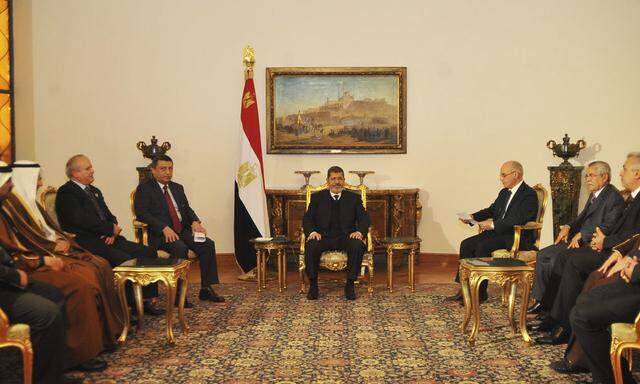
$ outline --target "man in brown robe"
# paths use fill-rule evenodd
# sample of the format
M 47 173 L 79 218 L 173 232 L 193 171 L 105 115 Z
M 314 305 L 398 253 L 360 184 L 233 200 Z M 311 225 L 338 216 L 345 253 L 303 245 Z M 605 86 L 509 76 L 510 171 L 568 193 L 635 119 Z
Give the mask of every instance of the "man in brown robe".
M 0 212 L 0 244 L 17 262 L 21 269 L 27 272 L 30 279 L 45 282 L 61 290 L 65 296 L 66 341 L 69 352 L 68 367 L 91 371 L 98 371 L 106 368 L 106 362 L 98 356 L 105 348 L 104 332 L 96 332 L 95 329 L 106 329 L 98 305 L 105 305 L 104 309 L 110 310 L 99 277 L 98 269 L 94 263 L 67 256 L 58 256 L 37 242 L 29 240 L 18 228 L 20 215 L 14 210 L 9 202 L 5 199 Z M 25 227 L 22 221 L 20 226 Z

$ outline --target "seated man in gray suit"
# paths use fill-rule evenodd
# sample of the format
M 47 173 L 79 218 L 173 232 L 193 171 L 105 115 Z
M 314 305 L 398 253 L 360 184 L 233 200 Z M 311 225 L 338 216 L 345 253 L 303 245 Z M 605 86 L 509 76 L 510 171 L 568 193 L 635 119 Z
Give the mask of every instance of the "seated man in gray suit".
M 585 207 L 575 220 L 569 224 L 560 226 L 560 231 L 554 244 L 540 250 L 537 256 L 536 264 L 535 279 L 532 292 L 532 296 L 536 301 L 529 310 L 529 314 L 538 313 L 551 308 L 544 308 L 543 301 L 545 290 L 552 276 L 553 268 L 558 258 L 563 256 L 567 249 L 571 249 L 583 247 L 588 247 L 597 227 L 605 234 L 610 232 L 611 227 L 619 218 L 625 206 L 624 201 L 616 188 L 610 184 L 611 174 L 610 166 L 606 162 L 600 161 L 593 161 L 588 165 L 585 175 L 586 184 L 590 194 Z

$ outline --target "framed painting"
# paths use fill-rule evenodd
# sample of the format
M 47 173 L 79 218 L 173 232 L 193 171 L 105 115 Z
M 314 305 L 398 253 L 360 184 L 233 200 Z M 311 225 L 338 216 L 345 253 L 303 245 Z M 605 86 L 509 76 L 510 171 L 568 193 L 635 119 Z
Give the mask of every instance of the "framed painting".
M 285 68 L 266 68 L 267 90 L 267 153 L 276 154 L 341 153 L 406 153 L 406 67 L 285 67 Z

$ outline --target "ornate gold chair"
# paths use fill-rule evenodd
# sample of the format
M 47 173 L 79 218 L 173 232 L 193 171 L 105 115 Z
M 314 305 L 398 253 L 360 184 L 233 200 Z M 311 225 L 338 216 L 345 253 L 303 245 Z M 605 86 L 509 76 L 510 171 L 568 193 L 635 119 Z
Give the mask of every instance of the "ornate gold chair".
M 546 206 L 548 202 L 548 192 L 541 184 L 537 184 L 532 188 L 535 190 L 538 197 L 538 210 L 535 221 L 528 222 L 523 225 L 518 225 L 514 226 L 514 241 L 510 250 L 504 249 L 495 250 L 492 254 L 492 258 L 517 258 L 531 264 L 535 263 L 535 262 L 541 239 L 541 234 Z M 520 250 L 521 235 L 523 230 L 535 230 L 536 235 L 535 246 L 535 250 Z
M 30 327 L 26 324 L 18 324 L 10 325 L 7 315 L 0 308 L 0 348 L 13 347 L 20 349 L 22 355 L 24 371 L 23 374 L 23 379 L 25 384 L 30 384 L 32 380 L 33 351 L 30 339 Z
M 321 254 L 320 263 L 320 267 L 326 269 L 333 271 L 340 271 L 345 269 L 347 265 L 347 253 L 343 251 L 326 251 Z M 367 249 L 363 257 L 360 274 L 361 280 L 365 275 L 365 270 L 368 270 L 368 291 L 370 295 L 373 291 L 373 276 L 374 272 L 373 257 L 373 247 L 370 228 L 368 232 L 366 245 Z M 300 279 L 301 284 L 300 293 L 305 293 L 305 248 L 306 242 L 304 230 L 302 230 L 300 242 L 299 267 Z M 367 206 L 367 187 L 363 185 L 356 186 L 348 184 L 344 184 L 344 189 L 360 193 L 365 211 Z M 309 207 L 312 193 L 327 189 L 329 185 L 325 184 L 315 187 L 308 185 L 306 187 L 306 210 Z
M 500 249 L 492 252 L 492 258 L 513 258 L 525 261 L 529 265 L 534 265 L 536 261 L 536 257 L 539 249 L 541 238 L 541 233 L 543 226 L 544 215 L 548 201 L 548 193 L 542 184 L 536 184 L 533 188 L 537 194 L 538 200 L 538 209 L 535 221 L 528 222 L 523 225 L 514 225 L 514 241 L 511 249 Z M 521 235 L 523 230 L 535 230 L 536 237 L 534 250 L 520 250 Z M 507 305 L 510 288 L 508 285 L 504 285 L 502 293 L 502 303 Z
M 134 240 L 138 243 L 147 246 L 149 245 L 148 240 L 148 224 L 138 220 L 136 215 L 134 206 L 135 202 L 135 194 L 136 190 L 134 189 L 130 194 L 130 208 L 132 215 L 132 220 L 134 235 Z M 158 250 L 158 256 L 162 258 L 169 258 L 170 254 L 162 250 Z M 193 251 L 189 250 L 188 253 L 188 259 L 196 259 L 197 255 Z
M 629 370 L 632 370 L 632 349 L 640 349 L 640 312 L 636 317 L 634 324 L 626 323 L 615 323 L 611 325 L 611 331 L 612 339 L 610 351 L 610 356 L 616 384 L 623 384 L 621 357 L 624 355 L 629 365 Z
M 55 205 L 57 189 L 52 186 L 48 186 L 41 189 L 39 196 L 39 201 L 40 205 L 44 208 L 48 215 L 54 222 L 59 229 L 59 224 L 56 211 Z

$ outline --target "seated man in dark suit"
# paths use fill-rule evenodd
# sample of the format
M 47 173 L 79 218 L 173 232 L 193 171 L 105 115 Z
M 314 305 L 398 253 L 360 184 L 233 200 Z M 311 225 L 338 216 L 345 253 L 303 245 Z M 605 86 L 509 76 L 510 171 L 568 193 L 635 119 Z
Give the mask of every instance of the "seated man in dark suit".
M 66 174 L 69 180 L 58 189 L 56 197 L 56 211 L 61 228 L 76 235 L 75 239 L 78 244 L 90 252 L 107 260 L 113 268 L 133 258 L 146 261 L 157 258 L 157 252 L 153 249 L 127 240 L 120 234 L 122 229 L 118 224 L 117 218 L 110 211 L 100 190 L 92 185 L 94 178 L 94 171 L 90 159 L 84 155 L 80 154 L 72 156 L 66 163 Z M 142 288 L 145 298 L 157 297 L 157 284 L 152 284 Z M 145 312 L 154 315 L 164 314 L 164 310 L 156 307 L 148 301 L 145 301 Z
M 149 226 L 149 243 L 152 248 L 165 250 L 170 253 L 172 257 L 186 259 L 189 248 L 198 255 L 200 263 L 201 287 L 199 294 L 200 300 L 206 300 L 223 303 L 224 299 L 216 294 L 212 286 L 219 283 L 216 258 L 215 243 L 208 237 L 202 241 L 194 240 L 194 234 L 199 233 L 205 236 L 207 232 L 201 223 L 198 217 L 189 204 L 182 185 L 172 181 L 173 171 L 173 160 L 166 155 L 155 156 L 151 164 L 151 170 L 153 178 L 138 185 L 135 194 L 135 210 L 137 218 Z
M 500 167 L 500 180 L 504 187 L 499 193 L 498 197 L 489 207 L 472 214 L 472 218 L 477 221 L 481 232 L 477 235 L 468 238 L 462 241 L 460 247 L 460 259 L 490 257 L 492 252 L 499 249 L 511 249 L 514 239 L 514 226 L 524 224 L 530 221 L 535 221 L 538 208 L 538 200 L 536 192 L 523 181 L 523 167 L 518 161 L 507 161 Z M 533 248 L 535 240 L 533 231 L 523 231 L 521 239 L 521 249 L 525 250 Z M 487 280 L 481 283 L 479 295 L 481 301 L 485 301 L 487 297 Z M 459 289 L 457 294 L 447 300 L 462 302 L 462 293 Z M 455 281 L 460 282 L 457 274 Z M 470 220 L 461 220 L 469 224 Z
M 603 265 L 612 254 L 612 248 L 630 238 L 635 234 L 640 232 L 640 199 L 638 195 L 640 191 L 640 151 L 628 155 L 620 174 L 623 186 L 632 191 L 621 216 L 611 229 L 610 233 L 606 236 L 602 231 L 597 230 L 591 241 L 591 248 L 580 248 L 568 250 L 564 263 L 558 261 L 554 267 L 553 275 L 560 276 L 560 281 L 550 314 L 537 329 L 543 331 L 551 329 L 550 333 L 536 339 L 537 342 L 544 344 L 559 344 L 567 341 L 571 333 L 569 315 L 586 280 L 591 273 Z
M 364 208 L 360 195 L 344 189 L 344 171 L 339 166 L 332 166 L 327 173 L 327 179 L 328 189 L 317 192 L 312 195 L 309 207 L 303 218 L 303 227 L 306 239 L 305 254 L 306 272 L 310 282 L 310 287 L 307 296 L 308 300 L 317 300 L 319 293 L 317 276 L 322 252 L 330 250 L 341 250 L 346 251 L 348 256 L 347 269 L 347 281 L 345 287 L 345 296 L 347 300 L 355 300 L 356 297 L 354 283 L 358 276 L 365 250 L 365 242 L 371 221 L 368 214 Z
M 605 233 L 609 233 L 612 227 L 619 218 L 625 206 L 624 200 L 616 188 L 610 184 L 611 176 L 610 166 L 604 161 L 594 161 L 588 165 L 585 175 L 586 182 L 590 195 L 584 208 L 574 221 L 568 224 L 560 226 L 560 230 L 554 244 L 540 250 L 537 255 L 535 267 L 536 271 L 532 292 L 532 296 L 536 302 L 529 310 L 529 313 L 538 313 L 552 309 L 544 308 L 542 303 L 547 285 L 551 278 L 552 270 L 558 258 L 563 257 L 567 250 L 583 247 L 590 247 L 590 243 L 597 227 Z
M 614 378 L 610 356 L 611 336 L 609 330 L 612 323 L 633 323 L 640 309 L 640 267 L 638 267 L 638 258 L 640 252 L 636 251 L 634 256 L 620 273 L 622 279 L 612 283 L 598 286 L 580 295 L 570 314 L 570 323 L 576 335 L 576 339 L 582 346 L 592 375 L 593 383 L 614 383 Z M 623 360 L 622 364 L 623 382 L 627 384 L 636 382 L 626 368 L 628 364 Z

